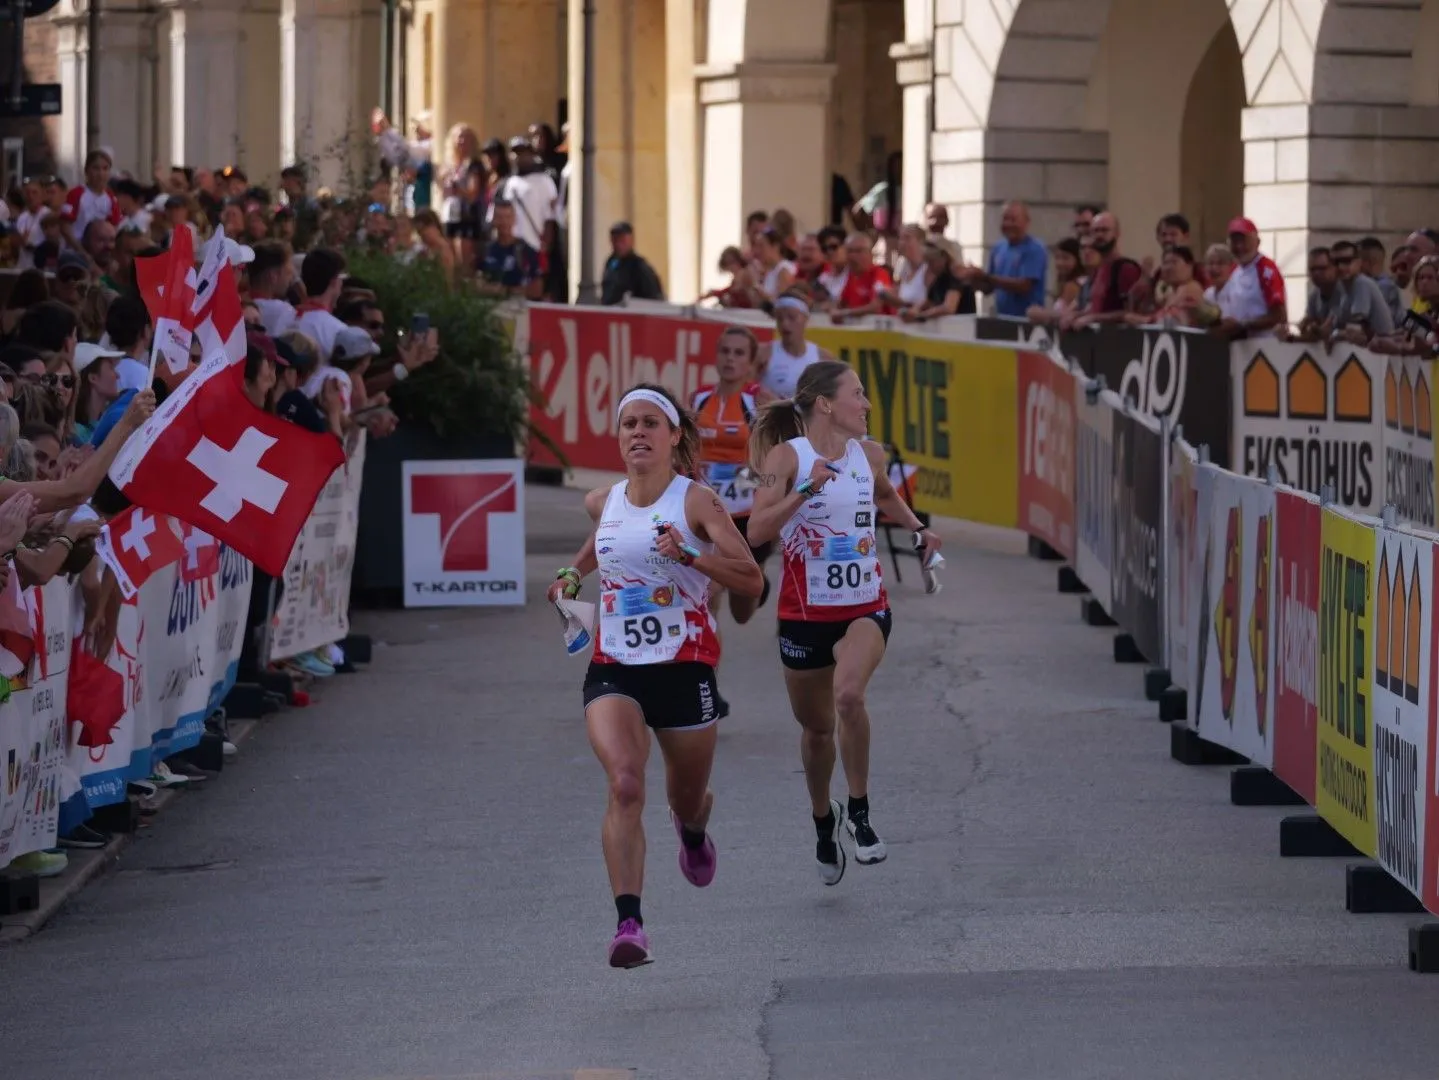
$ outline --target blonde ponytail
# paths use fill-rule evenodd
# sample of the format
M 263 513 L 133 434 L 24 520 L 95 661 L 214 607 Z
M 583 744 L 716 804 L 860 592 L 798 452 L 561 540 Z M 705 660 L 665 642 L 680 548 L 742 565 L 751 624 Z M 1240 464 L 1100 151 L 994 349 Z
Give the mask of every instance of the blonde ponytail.
M 804 368 L 798 379 L 793 398 L 776 401 L 763 408 L 753 423 L 749 449 L 752 468 L 760 472 L 770 452 L 779 444 L 804 435 L 809 415 L 820 398 L 832 399 L 837 394 L 840 382 L 852 369 L 841 361 L 827 360 L 813 363 Z

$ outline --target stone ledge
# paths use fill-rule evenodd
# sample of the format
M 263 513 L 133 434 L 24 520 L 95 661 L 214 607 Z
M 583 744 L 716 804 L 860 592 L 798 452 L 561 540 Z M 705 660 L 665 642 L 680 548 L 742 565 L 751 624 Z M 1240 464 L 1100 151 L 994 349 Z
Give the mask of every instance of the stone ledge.
M 831 99 L 832 82 L 838 65 L 830 63 L 754 61 L 701 65 L 694 68 L 700 103 L 707 105 L 731 103 L 800 103 L 827 104 Z

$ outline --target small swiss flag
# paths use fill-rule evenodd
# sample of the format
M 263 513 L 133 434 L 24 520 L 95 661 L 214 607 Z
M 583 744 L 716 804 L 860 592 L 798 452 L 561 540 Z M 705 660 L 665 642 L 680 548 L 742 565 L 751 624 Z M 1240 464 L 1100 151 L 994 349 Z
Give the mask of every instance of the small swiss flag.
M 96 544 L 96 552 L 114 573 L 126 599 L 132 598 L 154 573 L 182 559 L 187 553 L 181 534 L 180 523 L 168 515 L 151 511 L 139 506 L 132 506 L 110 520 L 102 530 Z

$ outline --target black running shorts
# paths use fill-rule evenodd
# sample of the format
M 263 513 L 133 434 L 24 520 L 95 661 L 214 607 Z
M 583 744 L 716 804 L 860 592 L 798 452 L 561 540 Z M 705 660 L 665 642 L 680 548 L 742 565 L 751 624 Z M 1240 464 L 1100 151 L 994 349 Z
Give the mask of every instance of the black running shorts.
M 757 564 L 763 564 L 772 553 L 774 542 L 770 541 L 751 549 L 754 558 Z M 734 519 L 736 525 L 741 535 L 747 539 L 747 529 L 749 518 L 748 514 Z
M 847 620 L 824 622 L 781 619 L 779 623 L 779 645 L 782 664 L 786 668 L 803 671 L 824 669 L 835 665 L 834 646 L 843 638 L 851 624 L 859 619 L 871 619 L 877 624 L 887 645 L 892 627 L 892 610 L 885 609 Z
M 630 699 L 637 705 L 646 724 L 656 730 L 696 729 L 708 726 L 717 720 L 719 698 L 714 668 L 707 664 L 687 661 L 642 665 L 627 665 L 591 661 L 583 686 L 583 699 L 585 707 L 602 698 L 616 696 Z

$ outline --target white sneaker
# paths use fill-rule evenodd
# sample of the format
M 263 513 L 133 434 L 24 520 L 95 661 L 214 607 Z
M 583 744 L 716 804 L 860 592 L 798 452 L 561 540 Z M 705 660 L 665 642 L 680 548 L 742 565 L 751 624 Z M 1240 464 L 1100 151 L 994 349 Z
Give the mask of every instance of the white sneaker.
M 160 787 L 164 788 L 185 786 L 190 782 L 190 778 L 172 772 L 164 761 L 159 761 L 153 765 L 150 781 Z
M 816 841 L 816 860 L 819 876 L 826 886 L 836 886 L 844 876 L 846 865 L 846 854 L 841 839 L 844 820 L 844 808 L 838 800 L 831 800 L 831 810 L 834 816 L 835 824 L 828 839 Z M 825 861 L 825 857 L 830 855 L 830 847 L 834 853 L 834 861 Z
M 338 667 L 345 663 L 345 656 L 343 650 L 336 642 L 324 647 L 325 657 L 332 666 Z
M 238 747 L 231 741 L 228 738 L 223 741 L 222 751 L 222 755 L 227 758 L 233 757 L 238 754 Z

